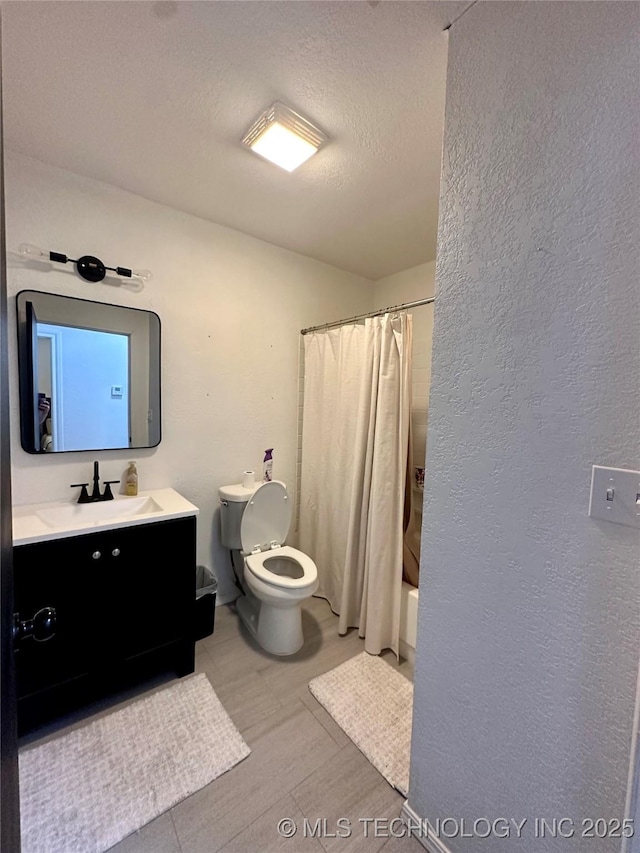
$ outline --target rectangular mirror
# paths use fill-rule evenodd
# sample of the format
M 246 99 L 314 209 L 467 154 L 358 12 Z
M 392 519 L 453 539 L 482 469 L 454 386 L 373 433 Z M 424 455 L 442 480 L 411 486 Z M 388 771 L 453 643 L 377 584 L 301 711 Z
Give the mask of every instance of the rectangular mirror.
M 161 438 L 160 383 L 160 319 L 154 312 L 28 290 L 17 295 L 21 430 L 21 443 L 25 452 L 34 453 L 156 447 Z

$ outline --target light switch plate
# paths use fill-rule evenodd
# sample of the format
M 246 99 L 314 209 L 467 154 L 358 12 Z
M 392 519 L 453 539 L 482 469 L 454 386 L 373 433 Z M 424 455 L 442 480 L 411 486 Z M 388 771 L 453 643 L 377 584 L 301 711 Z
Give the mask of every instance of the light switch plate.
M 611 522 L 640 528 L 640 471 L 606 467 L 595 465 L 592 468 L 592 474 L 589 516 Z

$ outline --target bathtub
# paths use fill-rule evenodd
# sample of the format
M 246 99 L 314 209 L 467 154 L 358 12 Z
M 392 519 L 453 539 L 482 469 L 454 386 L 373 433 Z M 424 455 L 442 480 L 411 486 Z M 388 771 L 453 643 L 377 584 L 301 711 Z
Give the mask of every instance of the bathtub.
M 407 659 L 413 664 L 415 659 L 416 638 L 417 630 L 418 600 L 418 589 L 403 581 L 401 596 L 400 637 L 399 651 L 401 656 Z

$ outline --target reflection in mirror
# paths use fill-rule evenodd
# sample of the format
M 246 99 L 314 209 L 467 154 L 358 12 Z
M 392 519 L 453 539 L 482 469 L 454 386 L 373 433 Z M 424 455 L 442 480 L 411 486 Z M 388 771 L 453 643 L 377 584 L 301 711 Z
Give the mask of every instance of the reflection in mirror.
M 156 313 L 34 291 L 22 291 L 17 298 L 22 448 L 31 453 L 152 447 L 159 443 L 161 434 L 160 409 L 160 322 Z

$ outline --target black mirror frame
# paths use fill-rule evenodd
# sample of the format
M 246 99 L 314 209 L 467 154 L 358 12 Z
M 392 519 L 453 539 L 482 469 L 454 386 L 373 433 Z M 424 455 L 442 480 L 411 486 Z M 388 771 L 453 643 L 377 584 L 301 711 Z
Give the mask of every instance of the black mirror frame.
M 52 293 L 45 291 L 37 291 L 30 288 L 18 292 L 15 297 L 16 301 L 19 400 L 21 445 L 23 450 L 32 455 L 41 455 L 54 456 L 60 453 L 94 453 L 106 450 L 120 450 L 151 449 L 159 446 L 162 439 L 162 323 L 158 314 L 147 309 L 143 309 Z M 34 293 L 98 305 L 151 314 L 157 318 L 158 325 L 158 440 L 154 444 L 120 447 L 63 450 L 52 453 L 40 449 L 35 449 L 29 431 L 29 427 L 36 417 L 32 373 L 32 362 L 29 336 L 27 327 L 28 321 L 25 311 L 21 309 L 19 298 L 26 293 Z

